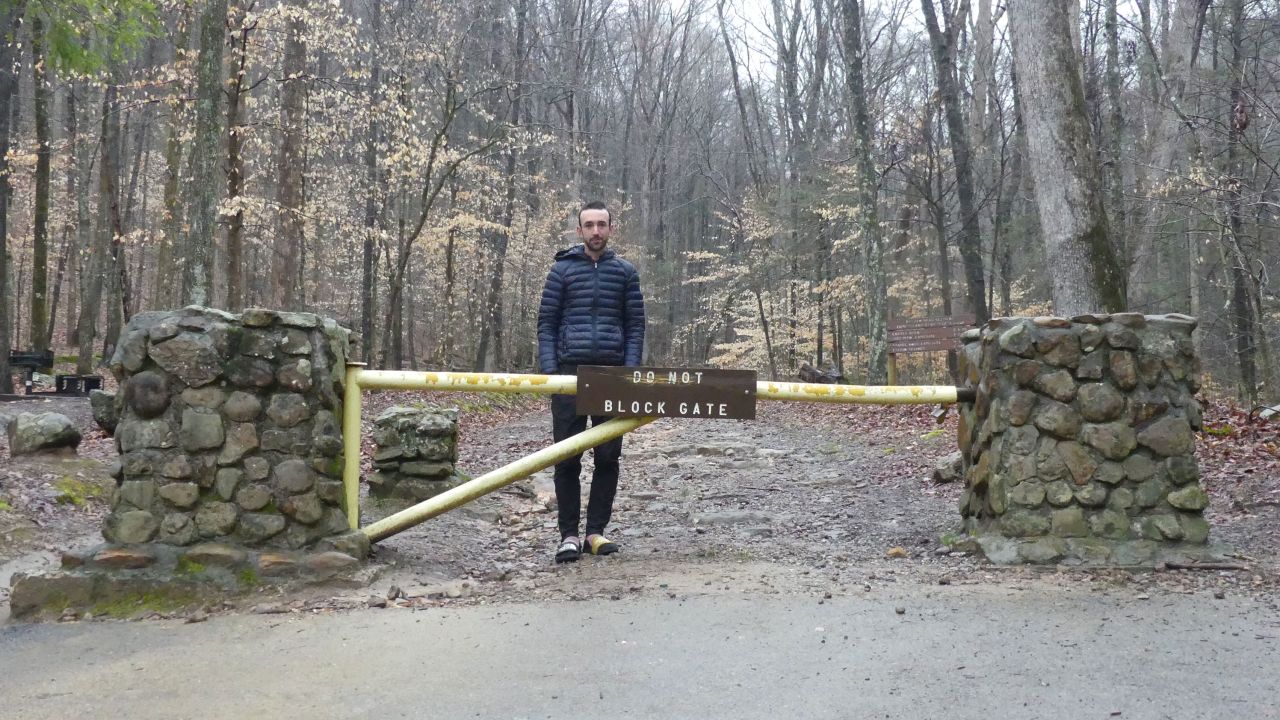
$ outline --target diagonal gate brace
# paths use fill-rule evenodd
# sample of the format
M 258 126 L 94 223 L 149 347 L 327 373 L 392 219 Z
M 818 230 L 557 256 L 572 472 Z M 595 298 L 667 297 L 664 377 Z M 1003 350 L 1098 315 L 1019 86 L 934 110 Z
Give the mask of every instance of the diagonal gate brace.
M 652 417 L 613 419 L 531 454 L 438 495 L 366 526 L 362 531 L 373 542 L 378 542 L 413 526 L 515 482 L 532 474 L 656 420 Z

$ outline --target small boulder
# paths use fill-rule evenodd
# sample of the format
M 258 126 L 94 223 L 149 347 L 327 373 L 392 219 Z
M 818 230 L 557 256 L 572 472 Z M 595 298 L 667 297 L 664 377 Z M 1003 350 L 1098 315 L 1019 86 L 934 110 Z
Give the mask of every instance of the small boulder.
M 956 451 L 940 459 L 936 462 L 932 477 L 935 483 L 949 483 L 960 479 L 962 475 L 963 460 L 961 451 Z
M 7 427 L 7 433 L 11 456 L 25 455 L 34 453 L 54 451 L 68 448 L 74 451 L 81 441 L 81 433 L 68 417 L 57 413 L 42 413 L 38 414 L 22 413 Z
M 109 435 L 113 435 L 119 419 L 119 410 L 116 405 L 116 394 L 111 392 L 96 389 L 90 391 L 90 401 L 94 420 L 101 429 Z

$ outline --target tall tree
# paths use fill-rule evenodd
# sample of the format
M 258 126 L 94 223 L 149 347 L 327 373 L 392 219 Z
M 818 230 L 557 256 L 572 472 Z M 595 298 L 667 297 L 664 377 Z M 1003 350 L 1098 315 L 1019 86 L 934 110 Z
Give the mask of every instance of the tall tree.
M 302 299 L 299 269 L 299 257 L 303 248 L 304 220 L 303 195 L 305 144 L 305 106 L 308 81 L 306 77 L 306 45 L 304 40 L 306 0 L 286 0 L 282 6 L 287 17 L 285 42 L 281 73 L 280 119 L 281 135 L 278 170 L 277 200 L 279 208 L 279 221 L 275 251 L 274 281 L 276 302 L 282 307 L 290 310 L 300 309 Z
M 846 90 L 853 123 L 854 156 L 857 167 L 858 199 L 858 224 L 866 260 L 869 334 L 868 382 L 881 385 L 886 380 L 888 359 L 887 328 L 888 304 L 884 262 L 884 247 L 878 215 L 878 184 L 873 152 L 864 70 L 863 14 L 860 0 L 841 0 Z
M 969 300 L 979 324 L 990 318 L 987 304 L 978 213 L 974 190 L 973 168 L 971 164 L 970 143 L 965 124 L 955 63 L 955 50 L 959 31 L 968 15 L 969 0 L 961 0 L 954 14 L 946 18 L 945 28 L 939 23 L 932 0 L 920 0 L 926 20 L 940 95 L 942 100 L 951 150 L 956 172 L 956 186 L 959 202 L 961 229 L 958 238 L 958 244 L 964 267 Z M 943 2 L 944 13 L 948 8 L 948 2 Z M 975 98 L 975 103 L 980 103 L 983 99 Z
M 35 199 L 33 219 L 32 247 L 33 259 L 30 309 L 29 346 L 34 350 L 42 350 L 46 331 L 45 324 L 53 322 L 48 312 L 48 241 L 49 199 L 51 179 L 51 160 L 49 116 L 49 88 L 47 78 L 47 60 L 45 54 L 45 24 L 38 13 L 31 17 L 31 35 L 33 98 L 37 157 L 34 194 Z
M 6 2 L 0 5 L 0 66 L 0 392 L 11 393 L 13 389 L 9 356 L 11 350 L 8 279 L 9 268 L 8 243 L 8 203 L 11 191 L 10 175 L 8 156 L 10 144 L 10 110 L 13 97 L 17 89 L 16 55 L 17 35 L 25 9 L 25 2 Z
M 222 100 L 223 62 L 228 6 L 227 0 L 208 0 L 199 19 L 200 42 L 196 71 L 197 78 L 195 101 L 196 127 L 191 149 L 188 177 L 190 181 L 184 185 L 187 194 L 183 215 L 188 229 L 182 260 L 182 303 L 205 305 L 214 301 L 211 294 L 214 229 L 217 223 L 216 210 L 219 197 L 218 184 L 210 181 L 218 172 L 218 152 L 222 131 L 219 110 Z
M 1111 244 L 1100 192 L 1099 173 L 1085 106 L 1082 79 L 1076 69 L 1080 61 L 1073 42 L 1066 6 L 1033 0 L 1014 0 L 1009 4 L 1010 27 L 1019 93 L 1028 141 L 1028 164 L 1033 182 L 1043 238 L 1052 272 L 1054 311 L 1061 315 L 1121 311 L 1125 306 L 1125 279 Z
M 227 292 L 226 307 L 234 312 L 244 307 L 244 293 L 243 242 L 245 210 L 239 203 L 243 192 L 244 160 L 242 152 L 244 128 L 242 114 L 245 97 L 254 87 L 248 80 L 249 38 L 257 23 L 246 16 L 253 3 L 238 0 L 232 11 L 232 59 L 227 91 L 228 103 L 226 118 L 227 132 L 227 198 L 233 205 L 228 223 L 226 245 L 226 274 Z
M 493 357 L 495 366 L 502 370 L 506 364 L 503 340 L 502 292 L 506 258 L 515 215 L 516 185 L 516 169 L 519 152 L 517 132 L 519 126 L 524 88 L 524 75 L 527 57 L 525 46 L 528 0 L 517 0 L 515 46 L 511 62 L 514 72 L 509 103 L 508 122 L 509 139 L 504 170 L 505 182 L 505 199 L 500 220 L 502 227 L 491 230 L 491 280 L 475 365 L 478 370 L 486 367 L 489 338 L 493 338 Z
M 370 0 L 370 31 L 372 36 L 370 64 L 371 68 L 367 95 L 369 126 L 365 140 L 364 157 L 367 182 L 363 224 L 361 303 L 361 359 L 366 363 L 372 363 L 374 340 L 374 296 L 376 253 L 376 239 L 379 229 L 379 212 L 381 199 L 385 194 L 378 168 L 378 146 L 380 141 L 379 104 L 382 99 L 381 83 L 382 70 L 379 46 L 382 33 L 382 0 Z M 446 272 L 452 273 L 451 263 Z

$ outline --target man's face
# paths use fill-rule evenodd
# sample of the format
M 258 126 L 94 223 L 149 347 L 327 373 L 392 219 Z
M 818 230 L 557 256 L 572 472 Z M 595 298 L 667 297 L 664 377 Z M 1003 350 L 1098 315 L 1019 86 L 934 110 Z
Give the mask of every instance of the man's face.
M 587 249 L 593 253 L 601 253 L 607 245 L 612 228 L 608 210 L 594 209 L 589 209 L 581 211 L 577 232 Z

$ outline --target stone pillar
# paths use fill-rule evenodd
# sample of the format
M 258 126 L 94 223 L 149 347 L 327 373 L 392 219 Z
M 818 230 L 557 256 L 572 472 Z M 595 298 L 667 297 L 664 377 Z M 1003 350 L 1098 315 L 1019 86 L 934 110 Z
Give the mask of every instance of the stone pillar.
M 362 532 L 349 530 L 343 505 L 341 415 L 349 331 L 313 314 L 249 309 L 238 315 L 195 306 L 176 311 L 142 313 L 129 320 L 110 365 L 121 386 L 114 403 L 119 414 L 114 436 L 120 457 L 114 473 L 119 483 L 102 531 L 107 543 L 63 554 L 63 570 L 39 575 L 14 575 L 10 608 L 17 618 L 92 615 L 128 616 L 147 611 L 173 611 L 262 587 L 329 581 L 338 576 L 357 582 L 370 544 Z
M 1150 565 L 1165 559 L 1203 557 L 1210 528 L 1202 514 L 1209 498 L 1200 485 L 1193 430 L 1201 428 L 1201 408 L 1194 396 L 1200 387 L 1200 366 L 1192 340 L 1195 319 L 1182 315 L 1146 316 L 1136 313 L 1072 317 L 998 318 L 966 334 L 960 366 L 965 383 L 977 389 L 975 403 L 962 408 L 959 431 L 966 484 L 960 507 L 965 525 L 993 562 L 1053 562 L 1120 565 Z
M 102 532 L 108 541 L 121 544 L 154 543 L 185 547 L 198 542 L 224 542 L 242 546 L 299 549 L 348 530 L 343 506 L 340 416 L 349 331 L 313 314 L 250 309 L 238 315 L 190 306 L 180 311 L 140 313 L 127 324 L 110 366 L 121 387 L 120 415 L 115 435 L 121 463 L 118 488 Z
M 427 499 L 458 485 L 463 481 L 455 473 L 458 427 L 456 410 L 430 410 L 397 406 L 387 409 L 375 421 L 374 439 L 378 449 L 374 457 L 375 473 L 369 477 L 370 495 L 379 498 L 399 498 L 417 502 Z

